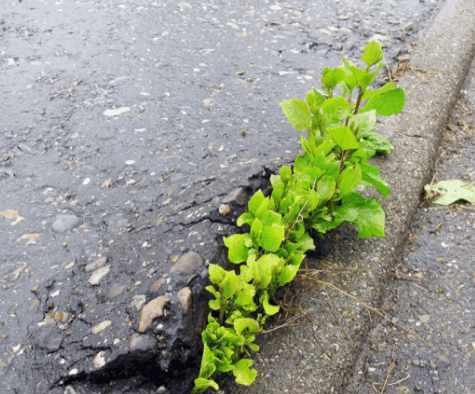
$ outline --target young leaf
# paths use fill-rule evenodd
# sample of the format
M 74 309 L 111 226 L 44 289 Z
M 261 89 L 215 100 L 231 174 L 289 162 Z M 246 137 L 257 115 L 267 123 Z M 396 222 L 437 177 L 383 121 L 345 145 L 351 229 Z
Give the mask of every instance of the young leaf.
M 264 225 L 260 219 L 256 218 L 257 219 L 254 219 L 251 225 L 250 233 L 252 238 L 257 245 L 260 246 L 260 241 Z
M 376 110 L 376 114 L 383 116 L 389 116 L 400 113 L 404 107 L 405 99 L 404 90 L 401 88 L 395 88 L 395 89 L 384 91 L 369 98 L 367 102 L 361 110 L 363 112 L 372 110 Z
M 256 191 L 250 199 L 248 203 L 248 208 L 249 212 L 256 216 L 257 212 L 260 208 L 260 207 L 266 203 L 266 198 L 262 191 L 259 189 L 260 190 Z
M 336 127 L 330 128 L 327 130 L 328 134 L 332 137 L 333 141 L 343 150 L 356 149 L 359 147 L 358 141 L 349 127 L 343 125 Z
M 203 354 L 200 367 L 199 376 L 202 377 L 208 378 L 213 375 L 216 370 L 215 360 L 215 356 L 213 352 L 205 342 L 204 345 Z
M 357 228 L 359 237 L 363 239 L 371 237 L 384 237 L 384 232 L 385 216 L 384 211 L 377 200 L 370 198 L 366 198 L 357 193 L 352 193 L 344 198 L 341 206 L 337 208 L 336 212 L 337 218 L 337 222 L 342 223 L 340 222 L 346 221 L 351 223 Z
M 235 378 L 236 383 L 247 386 L 251 385 L 254 381 L 257 375 L 257 371 L 253 368 L 251 368 L 254 362 L 250 359 L 241 359 L 234 364 L 233 370 L 233 374 Z
M 366 63 L 368 67 L 370 67 L 378 63 L 383 60 L 383 53 L 381 44 L 377 41 L 369 41 L 365 46 L 362 53 L 361 60 Z
M 312 112 L 316 113 L 321 105 L 325 100 L 325 96 L 318 91 L 314 89 L 312 89 L 312 90 L 308 92 L 306 96 L 306 100 L 307 104 Z
M 245 331 L 249 334 L 255 334 L 259 332 L 260 332 L 260 326 L 258 322 L 254 319 L 250 318 L 239 318 L 234 321 L 234 328 L 238 335 L 240 335 Z
M 362 179 L 362 173 L 361 169 L 359 165 L 355 164 L 355 165 L 345 168 L 340 175 L 338 182 L 338 186 L 341 196 L 351 193 L 360 183 Z
M 385 197 L 389 195 L 390 191 L 390 187 L 379 175 L 380 171 L 379 171 L 378 167 L 367 164 L 361 164 L 362 174 L 362 178 L 364 182 L 372 186 L 380 193 Z
M 330 176 L 325 175 L 318 181 L 317 186 L 317 192 L 319 196 L 320 205 L 322 205 L 332 198 L 335 192 L 336 188 L 336 182 L 334 178 Z
M 221 286 L 222 292 L 224 297 L 229 299 L 229 298 L 233 297 L 236 293 L 240 289 L 241 285 L 240 277 L 233 271 L 228 271 L 227 270 L 226 275 L 221 284 Z
M 247 283 L 241 283 L 241 288 L 238 293 L 235 300 L 236 305 L 240 306 L 242 308 L 247 311 L 253 311 L 257 309 L 254 302 L 254 298 L 256 291 L 255 287 L 251 284 Z M 243 282 L 248 278 L 244 278 L 245 275 L 239 275 L 244 277 L 243 278 Z
M 230 262 L 237 264 L 241 263 L 246 261 L 248 256 L 248 248 L 246 244 L 249 239 L 249 234 L 235 234 L 224 238 L 224 243 L 228 250 L 228 258 Z
M 284 239 L 285 235 L 285 229 L 284 225 L 278 224 L 272 224 L 270 225 L 264 225 L 262 231 L 260 238 L 260 245 L 265 251 L 270 252 L 275 252 L 279 249 L 281 244 Z
M 286 165 L 285 165 L 281 167 L 279 171 L 281 178 L 283 182 L 287 182 L 291 179 L 292 175 L 292 171 L 290 167 Z
M 272 279 L 272 273 L 275 265 L 279 258 L 278 256 L 271 254 L 265 254 L 252 264 L 252 268 L 254 284 L 260 289 L 264 289 L 268 288 L 270 283 Z
M 254 219 L 254 216 L 249 212 L 244 212 L 238 217 L 236 223 L 239 228 L 245 224 L 251 224 Z
M 218 311 L 221 309 L 221 300 L 222 299 L 219 298 L 215 299 L 209 300 L 208 305 L 211 310 Z
M 356 135 L 361 136 L 367 133 L 373 132 L 376 126 L 376 110 L 370 110 L 372 111 L 362 112 L 351 116 L 349 123 L 350 128 L 354 131 Z
M 282 286 L 293 281 L 298 271 L 299 267 L 299 265 L 286 265 L 280 272 L 278 278 L 278 286 Z
M 285 183 L 282 181 L 281 176 L 277 175 L 271 175 L 271 177 L 272 191 L 271 196 L 276 206 L 278 206 L 285 191 Z
M 373 151 L 372 157 L 375 153 L 382 154 L 388 154 L 392 152 L 393 146 L 387 137 L 375 132 L 364 133 L 361 137 L 360 142 L 363 147 L 368 150 Z
M 338 84 L 344 80 L 345 74 L 343 70 L 339 67 L 332 68 L 326 67 L 323 69 L 322 76 L 322 83 L 326 90 L 330 92 L 338 85 Z
M 342 97 L 338 96 L 325 100 L 321 107 L 321 112 L 324 120 L 327 126 L 331 126 L 335 124 L 340 122 L 350 114 L 351 110 L 350 104 Z
M 369 89 L 364 92 L 362 99 L 364 100 L 368 100 L 373 97 L 375 96 L 398 88 L 397 84 L 395 82 L 391 81 L 378 88 L 374 89 Z
M 219 385 L 213 380 L 200 377 L 199 377 L 194 380 L 194 387 L 192 393 L 193 394 L 200 394 L 205 392 L 206 390 L 211 389 L 218 391 L 219 389 Z
M 312 119 L 312 115 L 308 106 L 304 100 L 294 98 L 281 102 L 281 108 L 290 123 L 297 131 L 301 131 L 306 129 L 311 128 Z
M 280 306 L 270 304 L 269 299 L 269 295 L 267 291 L 266 290 L 261 297 L 261 302 L 266 315 L 271 316 L 272 316 L 279 312 L 280 308 Z
M 211 282 L 211 283 L 220 285 L 219 284 L 221 283 L 225 276 L 226 272 L 222 267 L 216 264 L 210 264 L 208 268 L 209 278 Z
M 293 253 L 288 260 L 288 263 L 291 265 L 297 266 L 301 267 L 300 266 L 305 257 L 305 252 L 309 250 L 314 250 L 315 248 L 314 242 L 312 238 L 308 237 L 310 238 L 311 245 L 305 245 L 305 247 L 298 249 L 301 249 L 301 253 Z M 307 244 L 307 240 L 303 243 Z

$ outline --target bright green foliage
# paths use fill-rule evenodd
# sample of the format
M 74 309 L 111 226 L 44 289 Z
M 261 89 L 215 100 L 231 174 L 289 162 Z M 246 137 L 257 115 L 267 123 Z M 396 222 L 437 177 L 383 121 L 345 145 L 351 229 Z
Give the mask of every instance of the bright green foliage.
M 368 67 L 370 67 L 382 61 L 383 59 L 383 53 L 382 48 L 380 43 L 376 41 L 370 41 L 365 47 L 362 54 L 361 59 L 364 63 L 365 62 Z
M 194 393 L 198 394 L 210 389 L 218 390 L 215 376 L 231 372 L 238 384 L 251 385 L 257 374 L 250 356 L 260 348 L 255 342 L 269 317 L 278 313 L 280 308 L 275 299 L 276 291 L 294 280 L 306 253 L 316 247 L 309 233 L 311 229 L 322 235 L 344 223 L 349 223 L 355 227 L 360 238 L 384 236 L 385 214 L 378 200 L 367 196 L 365 189 L 370 187 L 384 197 L 389 194 L 390 188 L 380 175 L 379 168 L 369 162 L 374 155 L 391 153 L 392 146 L 386 137 L 376 132 L 376 115 L 387 116 L 400 112 L 404 105 L 404 91 L 392 82 L 375 89 L 371 88 L 382 66 L 383 53 L 379 42 L 369 42 L 363 50 L 361 59 L 365 66 L 360 67 L 347 59 L 338 67 L 324 69 L 322 78 L 323 92 L 315 89 L 308 92 L 304 100 L 295 98 L 281 102 L 282 111 L 296 131 L 307 131 L 300 139 L 302 151 L 296 158 L 293 166 L 282 166 L 277 174 L 271 176 L 272 191 L 267 197 L 260 189 L 249 199 L 247 210 L 238 218 L 237 225 L 245 231 L 223 238 L 228 251 L 228 260 L 237 266 L 231 271 L 214 264 L 209 265 L 210 285 L 206 288 L 212 297 L 209 303 L 210 312 L 207 325 L 202 334 L 204 351 L 199 376 L 195 381 Z
M 282 110 L 287 117 L 292 126 L 298 131 L 301 131 L 310 127 L 311 127 L 312 116 L 309 108 L 307 104 L 304 100 L 296 99 L 292 99 L 281 102 L 281 106 Z

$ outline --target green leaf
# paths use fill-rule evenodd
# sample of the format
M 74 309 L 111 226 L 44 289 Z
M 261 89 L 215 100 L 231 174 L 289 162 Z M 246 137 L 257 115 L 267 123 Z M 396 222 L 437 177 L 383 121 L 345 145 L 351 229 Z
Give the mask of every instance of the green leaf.
M 258 322 L 254 319 L 250 318 L 239 318 L 234 321 L 234 328 L 238 335 L 240 335 L 245 331 L 249 334 L 255 334 L 259 332 L 260 332 L 260 326 Z
M 393 148 L 391 143 L 388 138 L 378 133 L 374 132 L 367 132 L 362 135 L 360 141 L 361 145 L 368 150 L 374 151 L 375 152 L 369 156 L 374 156 L 374 153 L 384 154 L 388 154 L 392 152 Z
M 264 225 L 281 224 L 282 222 L 282 217 L 279 213 L 272 210 L 268 210 L 261 215 L 261 218 Z
M 308 236 L 310 239 L 311 243 L 310 248 L 307 247 L 301 248 L 301 253 L 293 253 L 288 260 L 288 264 L 300 267 L 301 264 L 305 257 L 305 252 L 309 250 L 314 250 L 315 246 L 313 240 L 310 236 Z
M 362 173 L 362 177 L 363 181 L 372 186 L 380 193 L 386 198 L 389 194 L 391 189 L 387 183 L 379 176 L 380 172 L 378 167 L 367 164 L 361 164 Z
M 351 93 L 356 87 L 360 87 L 362 91 L 366 90 L 369 85 L 373 83 L 377 76 L 380 70 L 378 68 L 373 72 L 358 67 L 350 61 L 346 59 L 343 60 L 344 65 L 345 75 L 345 84 L 347 88 L 347 94 Z
M 357 193 L 352 193 L 344 198 L 341 206 L 336 209 L 337 223 L 345 221 L 351 223 L 357 228 L 359 237 L 363 239 L 371 237 L 383 237 L 384 235 L 385 214 L 378 201 L 372 198 L 366 198 Z
M 466 201 L 471 204 L 475 204 L 475 185 L 471 183 L 455 179 L 442 181 L 434 184 L 429 184 L 424 187 L 427 198 L 432 200 L 433 203 L 441 205 L 449 205 L 459 201 Z
M 221 309 L 221 299 L 219 298 L 211 300 L 208 303 L 208 305 L 211 310 L 218 311 Z
M 343 82 L 344 78 L 345 78 L 345 74 L 342 68 L 338 67 L 332 68 L 326 67 L 323 69 L 322 76 L 322 83 L 325 88 L 326 89 L 331 92 L 339 83 Z
M 395 82 L 391 81 L 378 88 L 374 89 L 369 89 L 365 91 L 362 98 L 363 100 L 367 100 L 377 95 L 393 90 L 398 88 L 398 86 Z
M 370 110 L 372 111 L 362 112 L 351 116 L 349 123 L 350 128 L 356 133 L 359 137 L 367 133 L 373 132 L 376 126 L 376 110 Z
M 362 53 L 361 60 L 366 63 L 368 67 L 370 67 L 378 63 L 383 60 L 383 52 L 381 44 L 377 41 L 369 41 L 365 46 Z
M 336 188 L 336 181 L 333 177 L 325 175 L 318 181 L 317 186 L 317 192 L 319 195 L 320 205 L 322 205 L 332 198 L 335 192 Z
M 261 301 L 264 311 L 268 316 L 272 316 L 278 313 L 280 309 L 280 306 L 270 304 L 269 299 L 269 295 L 267 291 L 266 290 L 261 297 Z
M 251 284 L 246 283 L 242 283 L 241 288 L 236 297 L 235 301 L 236 305 L 237 305 L 248 311 L 253 311 L 257 308 L 254 302 L 254 297 L 256 293 L 255 287 Z M 246 278 L 242 278 L 245 280 Z
M 204 346 L 202 358 L 200 367 L 199 376 L 202 377 L 208 378 L 214 374 L 216 370 L 215 360 L 215 356 L 213 352 L 205 342 Z
M 222 293 L 224 297 L 228 299 L 234 296 L 241 286 L 241 281 L 237 274 L 233 271 L 228 271 L 227 270 L 226 275 L 221 284 Z
M 343 150 L 356 149 L 359 147 L 358 141 L 351 130 L 348 126 L 341 126 L 335 127 L 327 129 L 328 134 L 332 137 L 333 141 Z
M 251 213 L 247 212 L 244 212 L 238 217 L 236 223 L 239 228 L 245 224 L 251 224 L 254 219 L 254 217 Z
M 260 245 L 265 251 L 270 252 L 275 252 L 279 249 L 281 244 L 285 237 L 285 229 L 284 225 L 276 224 L 270 225 L 264 225 L 262 231 L 260 239 Z
M 218 285 L 221 283 L 225 276 L 226 272 L 222 267 L 216 264 L 210 264 L 208 268 L 210 282 Z
M 350 193 L 354 191 L 354 190 L 360 183 L 362 179 L 362 173 L 361 169 L 359 165 L 356 164 L 345 168 L 340 175 L 338 182 L 338 187 L 341 195 L 343 196 Z
M 251 385 L 254 381 L 257 375 L 257 371 L 253 368 L 251 368 L 254 362 L 250 359 L 241 359 L 234 364 L 233 370 L 233 374 L 235 378 L 236 383 L 247 386 Z
M 230 262 L 237 264 L 241 263 L 246 261 L 248 256 L 248 248 L 246 245 L 248 240 L 250 239 L 249 234 L 235 234 L 224 238 L 224 243 L 228 250 L 228 258 Z
M 318 91 L 314 89 L 312 89 L 307 93 L 306 97 L 306 101 L 308 106 L 312 112 L 316 113 L 321 105 L 325 100 L 326 98 L 323 94 Z
M 351 109 L 350 104 L 342 97 L 338 96 L 325 100 L 321 107 L 321 112 L 326 124 L 330 126 L 340 122 L 345 118 L 351 113 Z
M 274 203 L 278 206 L 285 191 L 285 184 L 282 180 L 280 175 L 276 175 L 272 174 L 270 178 L 271 183 L 272 187 L 272 191 L 271 196 L 274 201 Z
M 299 269 L 299 265 L 286 265 L 280 272 L 278 278 L 278 286 L 282 286 L 293 281 Z
M 298 131 L 301 131 L 306 129 L 311 128 L 312 120 L 312 115 L 308 106 L 304 100 L 294 98 L 288 100 L 282 101 L 280 105 L 283 112 L 292 126 Z
M 285 165 L 280 168 L 279 173 L 283 182 L 287 182 L 291 179 L 292 175 L 292 171 L 290 167 L 287 165 Z
M 271 282 L 274 269 L 282 263 L 282 259 L 278 256 L 274 254 L 265 254 L 252 264 L 252 269 L 254 278 L 254 282 L 256 286 L 260 289 L 264 289 L 268 288 Z
M 199 377 L 194 380 L 194 387 L 192 393 L 193 394 L 199 394 L 203 393 L 207 390 L 212 389 L 216 391 L 220 390 L 219 389 L 219 385 L 213 380 L 200 377 Z
M 266 202 L 266 198 L 262 191 L 259 188 L 259 190 L 255 192 L 251 198 L 248 203 L 248 209 L 250 213 L 254 214 L 255 217 L 257 213 L 257 212 L 261 206 L 265 204 Z
M 254 219 L 251 225 L 250 233 L 252 238 L 257 245 L 260 245 L 260 241 L 264 225 L 260 219 L 256 218 L 257 219 Z
M 405 100 L 405 96 L 403 88 L 395 88 L 395 89 L 384 91 L 369 98 L 367 102 L 361 110 L 361 112 L 367 112 L 365 111 L 375 110 L 378 115 L 385 116 L 389 116 L 400 113 L 404 106 Z

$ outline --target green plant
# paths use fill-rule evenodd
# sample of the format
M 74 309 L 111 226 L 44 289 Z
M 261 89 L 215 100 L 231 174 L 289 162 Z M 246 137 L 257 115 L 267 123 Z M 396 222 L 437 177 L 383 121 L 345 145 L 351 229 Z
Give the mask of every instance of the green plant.
M 199 375 L 195 381 L 194 393 L 201 393 L 209 389 L 219 390 L 215 375 L 232 373 L 239 384 L 250 385 L 258 373 L 253 367 L 252 354 L 260 349 L 255 338 L 262 330 L 268 318 L 279 312 L 279 306 L 273 303 L 276 290 L 294 280 L 307 251 L 315 249 L 315 244 L 309 233 L 311 229 L 322 235 L 346 222 L 355 225 L 359 238 L 384 237 L 385 214 L 378 200 L 360 193 L 366 187 L 372 187 L 384 197 L 391 191 L 388 185 L 380 176 L 378 168 L 368 160 L 379 153 L 386 154 L 393 150 L 390 142 L 375 130 L 377 115 L 388 116 L 401 112 L 404 105 L 404 90 L 391 81 L 378 88 L 370 88 L 382 68 L 383 52 L 379 43 L 372 41 L 364 47 L 361 58 L 364 66 L 360 67 L 345 58 L 339 67 L 323 69 L 322 79 L 323 90 L 311 90 L 304 99 L 291 99 L 280 103 L 283 112 L 296 131 L 307 131 L 300 139 L 302 152 L 295 160 L 293 167 L 283 166 L 276 175 L 271 176 L 272 193 L 267 196 L 259 189 L 251 198 L 246 211 L 237 219 L 237 225 L 249 231 L 224 237 L 229 262 L 235 265 L 235 269 L 227 270 L 215 264 L 209 266 L 210 285 L 206 288 L 213 298 L 209 302 L 208 324 L 202 333 L 204 350 Z

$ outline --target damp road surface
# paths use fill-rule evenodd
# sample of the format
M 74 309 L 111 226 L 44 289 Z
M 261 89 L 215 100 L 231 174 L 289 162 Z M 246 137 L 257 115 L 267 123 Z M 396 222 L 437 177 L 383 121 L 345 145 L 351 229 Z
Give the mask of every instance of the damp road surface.
M 153 338 L 144 335 L 132 337 L 139 309 L 150 299 L 150 283 L 168 279 L 166 293 L 173 294 L 185 284 L 163 276 L 187 250 L 200 254 L 186 257 L 198 266 L 217 255 L 217 235 L 225 233 L 229 220 L 216 212 L 222 201 L 237 199 L 236 191 L 264 167 L 291 160 L 297 149 L 297 138 L 280 113 L 278 102 L 290 96 L 301 95 L 317 83 L 323 65 L 334 65 L 343 54 L 353 56 L 369 38 L 379 39 L 387 48 L 387 62 L 393 64 L 409 55 L 416 33 L 428 25 L 440 2 L 428 0 L 255 1 L 79 0 L 1 0 L 0 17 L 0 376 L 2 393 L 82 392 L 82 382 L 109 363 L 117 366 L 98 378 L 100 384 L 109 384 L 118 369 L 141 364 L 127 354 L 134 347 L 144 352 L 154 348 Z M 142 392 L 184 392 L 160 378 L 150 387 L 141 380 Z M 133 383 L 107 389 L 111 392 L 140 392 Z M 140 368 L 129 368 L 126 379 L 141 373 Z M 171 365 L 158 361 L 163 371 L 170 371 Z M 32 353 L 32 341 L 43 353 Z M 221 213 L 233 215 L 225 205 Z

